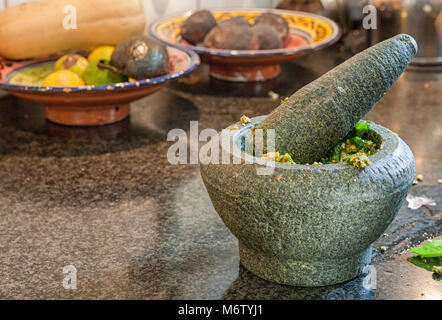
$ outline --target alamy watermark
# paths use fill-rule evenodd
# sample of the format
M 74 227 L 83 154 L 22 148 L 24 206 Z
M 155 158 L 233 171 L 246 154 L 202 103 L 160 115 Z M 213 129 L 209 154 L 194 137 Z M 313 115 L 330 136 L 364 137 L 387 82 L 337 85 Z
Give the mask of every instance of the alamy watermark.
M 365 15 L 363 18 L 362 23 L 362 27 L 366 30 L 373 30 L 377 29 L 377 10 L 375 6 L 373 5 L 365 5 L 362 10 L 363 15 Z
M 67 290 L 76 290 L 77 288 L 77 269 L 72 265 L 68 265 L 64 267 L 63 268 L 63 274 L 65 275 L 63 279 L 62 284 L 63 288 Z
M 170 130 L 167 136 L 167 141 L 175 141 L 169 148 L 167 154 L 167 158 L 170 164 L 176 165 L 181 164 L 240 164 L 244 163 L 249 164 L 259 164 L 257 171 L 257 175 L 270 175 L 274 172 L 275 162 L 266 158 L 267 155 L 275 153 L 275 130 L 271 129 L 263 130 L 250 125 L 246 127 L 224 129 L 219 133 L 213 129 L 204 129 L 199 134 L 198 125 L 198 121 L 190 121 L 189 137 L 184 129 L 174 129 Z M 247 129 L 245 133 L 240 129 Z
M 62 13 L 65 15 L 62 22 L 63 28 L 66 30 L 74 30 L 78 29 L 77 22 L 77 10 L 75 6 L 71 5 L 65 5 L 62 10 Z
M 366 265 L 363 270 L 363 274 L 366 274 L 362 282 L 362 286 L 367 290 L 375 290 L 377 287 L 377 274 L 376 269 L 375 267 L 371 265 Z

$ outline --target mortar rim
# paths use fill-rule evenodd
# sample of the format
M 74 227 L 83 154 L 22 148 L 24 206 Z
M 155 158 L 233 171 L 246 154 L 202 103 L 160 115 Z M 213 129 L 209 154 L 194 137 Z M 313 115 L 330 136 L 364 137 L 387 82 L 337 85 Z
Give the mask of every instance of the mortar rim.
M 242 136 L 248 132 L 252 126 L 255 126 L 265 119 L 266 115 L 252 117 L 250 123 L 243 126 L 241 122 L 237 122 L 232 124 L 223 130 L 233 130 L 232 128 L 239 125 L 239 129 L 235 130 L 234 134 L 229 137 L 229 145 L 232 145 L 232 151 L 226 149 L 222 142 L 220 145 L 223 153 L 225 152 L 233 157 L 239 158 L 240 154 L 242 160 L 247 159 L 251 159 L 250 162 L 245 164 L 250 164 L 268 167 L 274 167 L 275 169 L 294 170 L 326 171 L 335 170 L 364 170 L 345 163 L 327 164 L 320 165 L 292 164 L 287 164 L 253 156 L 240 149 L 235 141 L 238 137 Z M 388 155 L 392 154 L 399 146 L 400 139 L 398 135 L 387 128 L 373 122 L 369 124 L 373 131 L 380 136 L 384 145 L 382 149 L 369 157 L 372 164 L 367 168 L 369 168 L 388 157 Z

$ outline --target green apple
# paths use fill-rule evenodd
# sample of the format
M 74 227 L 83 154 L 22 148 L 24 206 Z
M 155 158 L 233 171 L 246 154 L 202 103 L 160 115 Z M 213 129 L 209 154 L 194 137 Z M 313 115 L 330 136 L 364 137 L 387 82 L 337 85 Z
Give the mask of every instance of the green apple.
M 89 65 L 87 69 L 83 75 L 84 82 L 88 85 L 101 85 L 117 83 L 129 81 L 127 77 L 108 68 L 104 68 L 110 63 L 102 60 L 93 60 Z

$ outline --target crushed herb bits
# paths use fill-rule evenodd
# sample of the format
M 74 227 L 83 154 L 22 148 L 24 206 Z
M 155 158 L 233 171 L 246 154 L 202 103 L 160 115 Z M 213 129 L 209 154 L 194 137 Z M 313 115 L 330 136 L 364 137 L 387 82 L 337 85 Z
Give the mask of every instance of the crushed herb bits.
M 322 159 L 321 162 L 325 164 L 340 163 L 347 163 L 360 168 L 365 168 L 371 164 L 371 163 L 368 157 L 376 153 L 383 147 L 383 143 L 378 147 L 373 141 L 366 139 L 367 135 L 371 130 L 370 125 L 371 121 L 360 121 L 356 123 L 354 128 L 345 141 L 339 143 L 333 148 L 328 157 Z
M 281 156 L 279 152 L 272 152 L 270 153 L 264 154 L 262 157 L 265 159 L 288 164 L 295 164 L 295 162 L 293 161 L 291 156 L 287 153 Z
M 376 153 L 383 148 L 383 142 L 379 145 L 370 139 L 371 135 L 370 134 L 371 130 L 370 125 L 371 121 L 360 121 L 355 124 L 353 129 L 344 140 L 333 147 L 329 155 L 319 161 L 316 161 L 312 163 L 306 163 L 306 165 L 322 165 L 340 163 L 346 163 L 361 169 L 367 168 L 371 163 L 368 157 Z M 273 152 L 262 155 L 264 159 L 291 164 L 296 164 L 293 160 L 294 155 L 287 153 L 283 155 L 278 152 Z M 247 117 L 242 115 L 241 120 L 243 125 L 250 123 L 252 121 Z M 249 134 L 254 135 L 255 126 L 251 126 Z
M 244 115 L 240 118 L 240 120 L 242 123 L 243 124 L 247 124 L 251 123 L 251 119 L 248 117 Z

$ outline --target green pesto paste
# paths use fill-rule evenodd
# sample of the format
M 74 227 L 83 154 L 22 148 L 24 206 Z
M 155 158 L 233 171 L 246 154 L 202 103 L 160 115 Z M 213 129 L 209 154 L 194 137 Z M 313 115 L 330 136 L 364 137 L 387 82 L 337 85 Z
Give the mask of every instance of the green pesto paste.
M 314 162 L 313 165 L 317 165 L 339 163 L 347 163 L 356 167 L 365 168 L 371 164 L 371 163 L 368 157 L 378 152 L 383 147 L 383 143 L 377 144 L 368 137 L 371 130 L 369 121 L 359 121 L 354 128 L 345 139 L 336 145 L 331 151 L 327 157 L 321 159 L 321 162 Z M 279 162 L 291 164 L 295 164 L 290 154 L 287 153 L 283 155 L 278 152 L 264 154 L 262 158 Z

